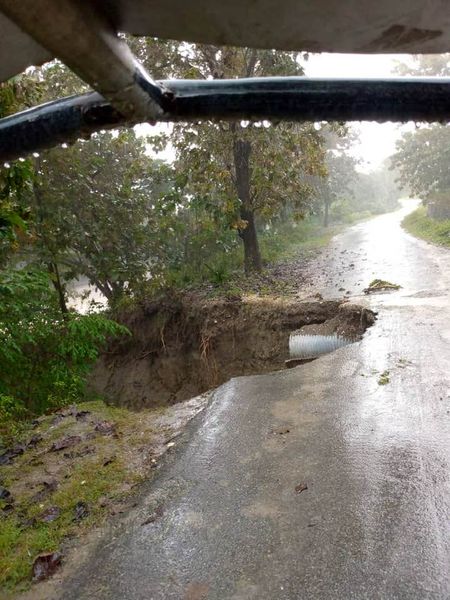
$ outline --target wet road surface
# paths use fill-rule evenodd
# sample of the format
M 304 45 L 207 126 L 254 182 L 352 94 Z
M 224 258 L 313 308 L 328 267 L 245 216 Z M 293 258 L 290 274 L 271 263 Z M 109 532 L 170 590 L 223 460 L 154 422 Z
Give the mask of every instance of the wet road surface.
M 407 209 L 357 225 L 337 237 L 317 261 L 323 296 L 334 296 L 341 286 L 355 296 L 375 277 L 403 285 L 400 291 L 368 298 L 372 307 L 379 312 L 379 319 L 360 342 L 295 369 L 259 376 L 237 378 L 218 388 L 208 409 L 196 419 L 177 443 L 155 482 L 147 485 L 140 504 L 121 527 L 113 529 L 87 561 L 69 578 L 57 596 L 66 600 L 173 600 L 414 599 L 450 599 L 450 469 L 450 252 L 416 240 L 401 230 L 400 222 Z M 382 372 L 389 381 L 380 386 Z

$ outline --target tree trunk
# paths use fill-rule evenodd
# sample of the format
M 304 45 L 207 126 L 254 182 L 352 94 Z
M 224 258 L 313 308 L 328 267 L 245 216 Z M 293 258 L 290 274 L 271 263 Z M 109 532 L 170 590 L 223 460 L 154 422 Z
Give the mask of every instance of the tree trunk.
M 247 141 L 236 139 L 233 145 L 234 158 L 236 178 L 236 188 L 240 203 L 240 217 L 247 222 L 247 226 L 238 232 L 243 242 L 244 250 L 244 267 L 247 274 L 253 271 L 261 271 L 262 266 L 254 215 L 254 211 L 252 206 L 250 190 L 250 162 L 251 144 Z
M 254 213 L 251 211 L 247 211 L 241 206 L 240 215 L 243 220 L 247 221 L 247 225 L 245 229 L 241 230 L 239 234 L 243 242 L 244 248 L 244 267 L 247 274 L 253 271 L 261 272 L 262 266 L 258 240 L 254 217 Z
M 59 306 L 64 320 L 67 320 L 69 311 L 67 307 L 65 295 L 65 287 L 61 280 L 58 266 L 54 259 L 47 263 L 47 269 L 51 277 L 52 282 L 58 297 Z M 43 201 L 41 189 L 36 178 L 33 178 L 33 190 L 35 198 L 37 211 L 37 219 L 40 225 L 42 225 L 44 221 L 43 212 Z M 54 254 L 48 243 L 44 233 L 45 229 L 43 228 L 40 234 L 41 238 L 47 253 L 53 258 Z M 35 163 L 35 168 L 37 174 L 41 167 L 41 158 L 36 156 Z
M 61 281 L 59 270 L 57 263 L 53 262 L 50 262 L 47 264 L 49 273 L 50 273 L 52 282 L 57 293 L 60 309 L 64 319 L 67 320 L 68 310 L 66 302 L 64 286 Z
M 328 227 L 329 223 L 329 211 L 330 203 L 328 198 L 326 198 L 325 201 L 324 208 L 324 212 L 323 225 L 325 228 Z
M 89 276 L 88 278 L 89 282 L 99 289 L 100 292 L 104 295 L 108 302 L 109 306 L 112 306 L 122 295 L 124 290 L 122 285 L 115 282 L 110 281 L 106 279 L 103 281 L 99 281 L 97 278 Z

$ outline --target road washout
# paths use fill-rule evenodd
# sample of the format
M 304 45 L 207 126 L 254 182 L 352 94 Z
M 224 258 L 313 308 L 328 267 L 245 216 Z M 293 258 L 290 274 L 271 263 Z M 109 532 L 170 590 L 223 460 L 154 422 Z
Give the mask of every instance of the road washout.
M 323 300 L 321 296 L 301 301 L 285 298 L 259 297 L 255 296 L 245 297 L 204 298 L 200 301 L 188 294 L 177 299 L 146 303 L 120 315 L 118 319 L 132 331 L 130 339 L 113 342 L 97 363 L 91 379 L 91 389 L 112 403 L 134 409 L 168 405 L 188 399 L 213 388 L 236 376 L 257 374 L 283 369 L 289 359 L 289 336 L 293 331 L 311 335 L 338 335 L 356 341 L 374 321 L 376 315 L 365 306 L 351 303 L 345 300 Z

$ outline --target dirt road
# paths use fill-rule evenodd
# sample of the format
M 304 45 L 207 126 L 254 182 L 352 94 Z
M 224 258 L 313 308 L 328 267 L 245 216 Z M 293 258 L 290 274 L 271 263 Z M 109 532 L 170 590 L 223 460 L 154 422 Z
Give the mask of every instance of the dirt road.
M 410 237 L 399 228 L 404 210 L 357 225 L 336 238 L 315 264 L 324 297 L 349 290 L 353 297 L 375 277 L 401 284 L 400 291 L 368 299 L 380 315 L 362 341 L 298 368 L 272 374 L 234 379 L 217 390 L 210 406 L 177 442 L 158 479 L 143 492 L 142 501 L 120 529 L 115 529 L 59 591 L 59 599 L 164 600 L 384 599 L 450 599 L 449 476 L 450 450 L 450 253 Z

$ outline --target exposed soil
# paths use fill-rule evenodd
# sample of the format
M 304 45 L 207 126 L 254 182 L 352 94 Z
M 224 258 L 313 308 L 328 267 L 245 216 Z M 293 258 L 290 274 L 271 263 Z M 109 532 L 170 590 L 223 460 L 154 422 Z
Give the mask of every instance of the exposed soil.
M 95 367 L 91 382 L 91 388 L 112 403 L 134 409 L 175 403 L 197 395 L 222 383 L 234 376 L 260 373 L 283 368 L 289 356 L 288 343 L 290 332 L 304 329 L 305 333 L 338 334 L 357 340 L 374 320 L 374 313 L 365 307 L 338 300 L 322 300 L 320 296 L 304 301 L 285 298 L 258 297 L 209 299 L 187 294 L 177 299 L 149 303 L 119 316 L 119 320 L 128 326 L 133 335 L 127 341 L 114 342 Z

